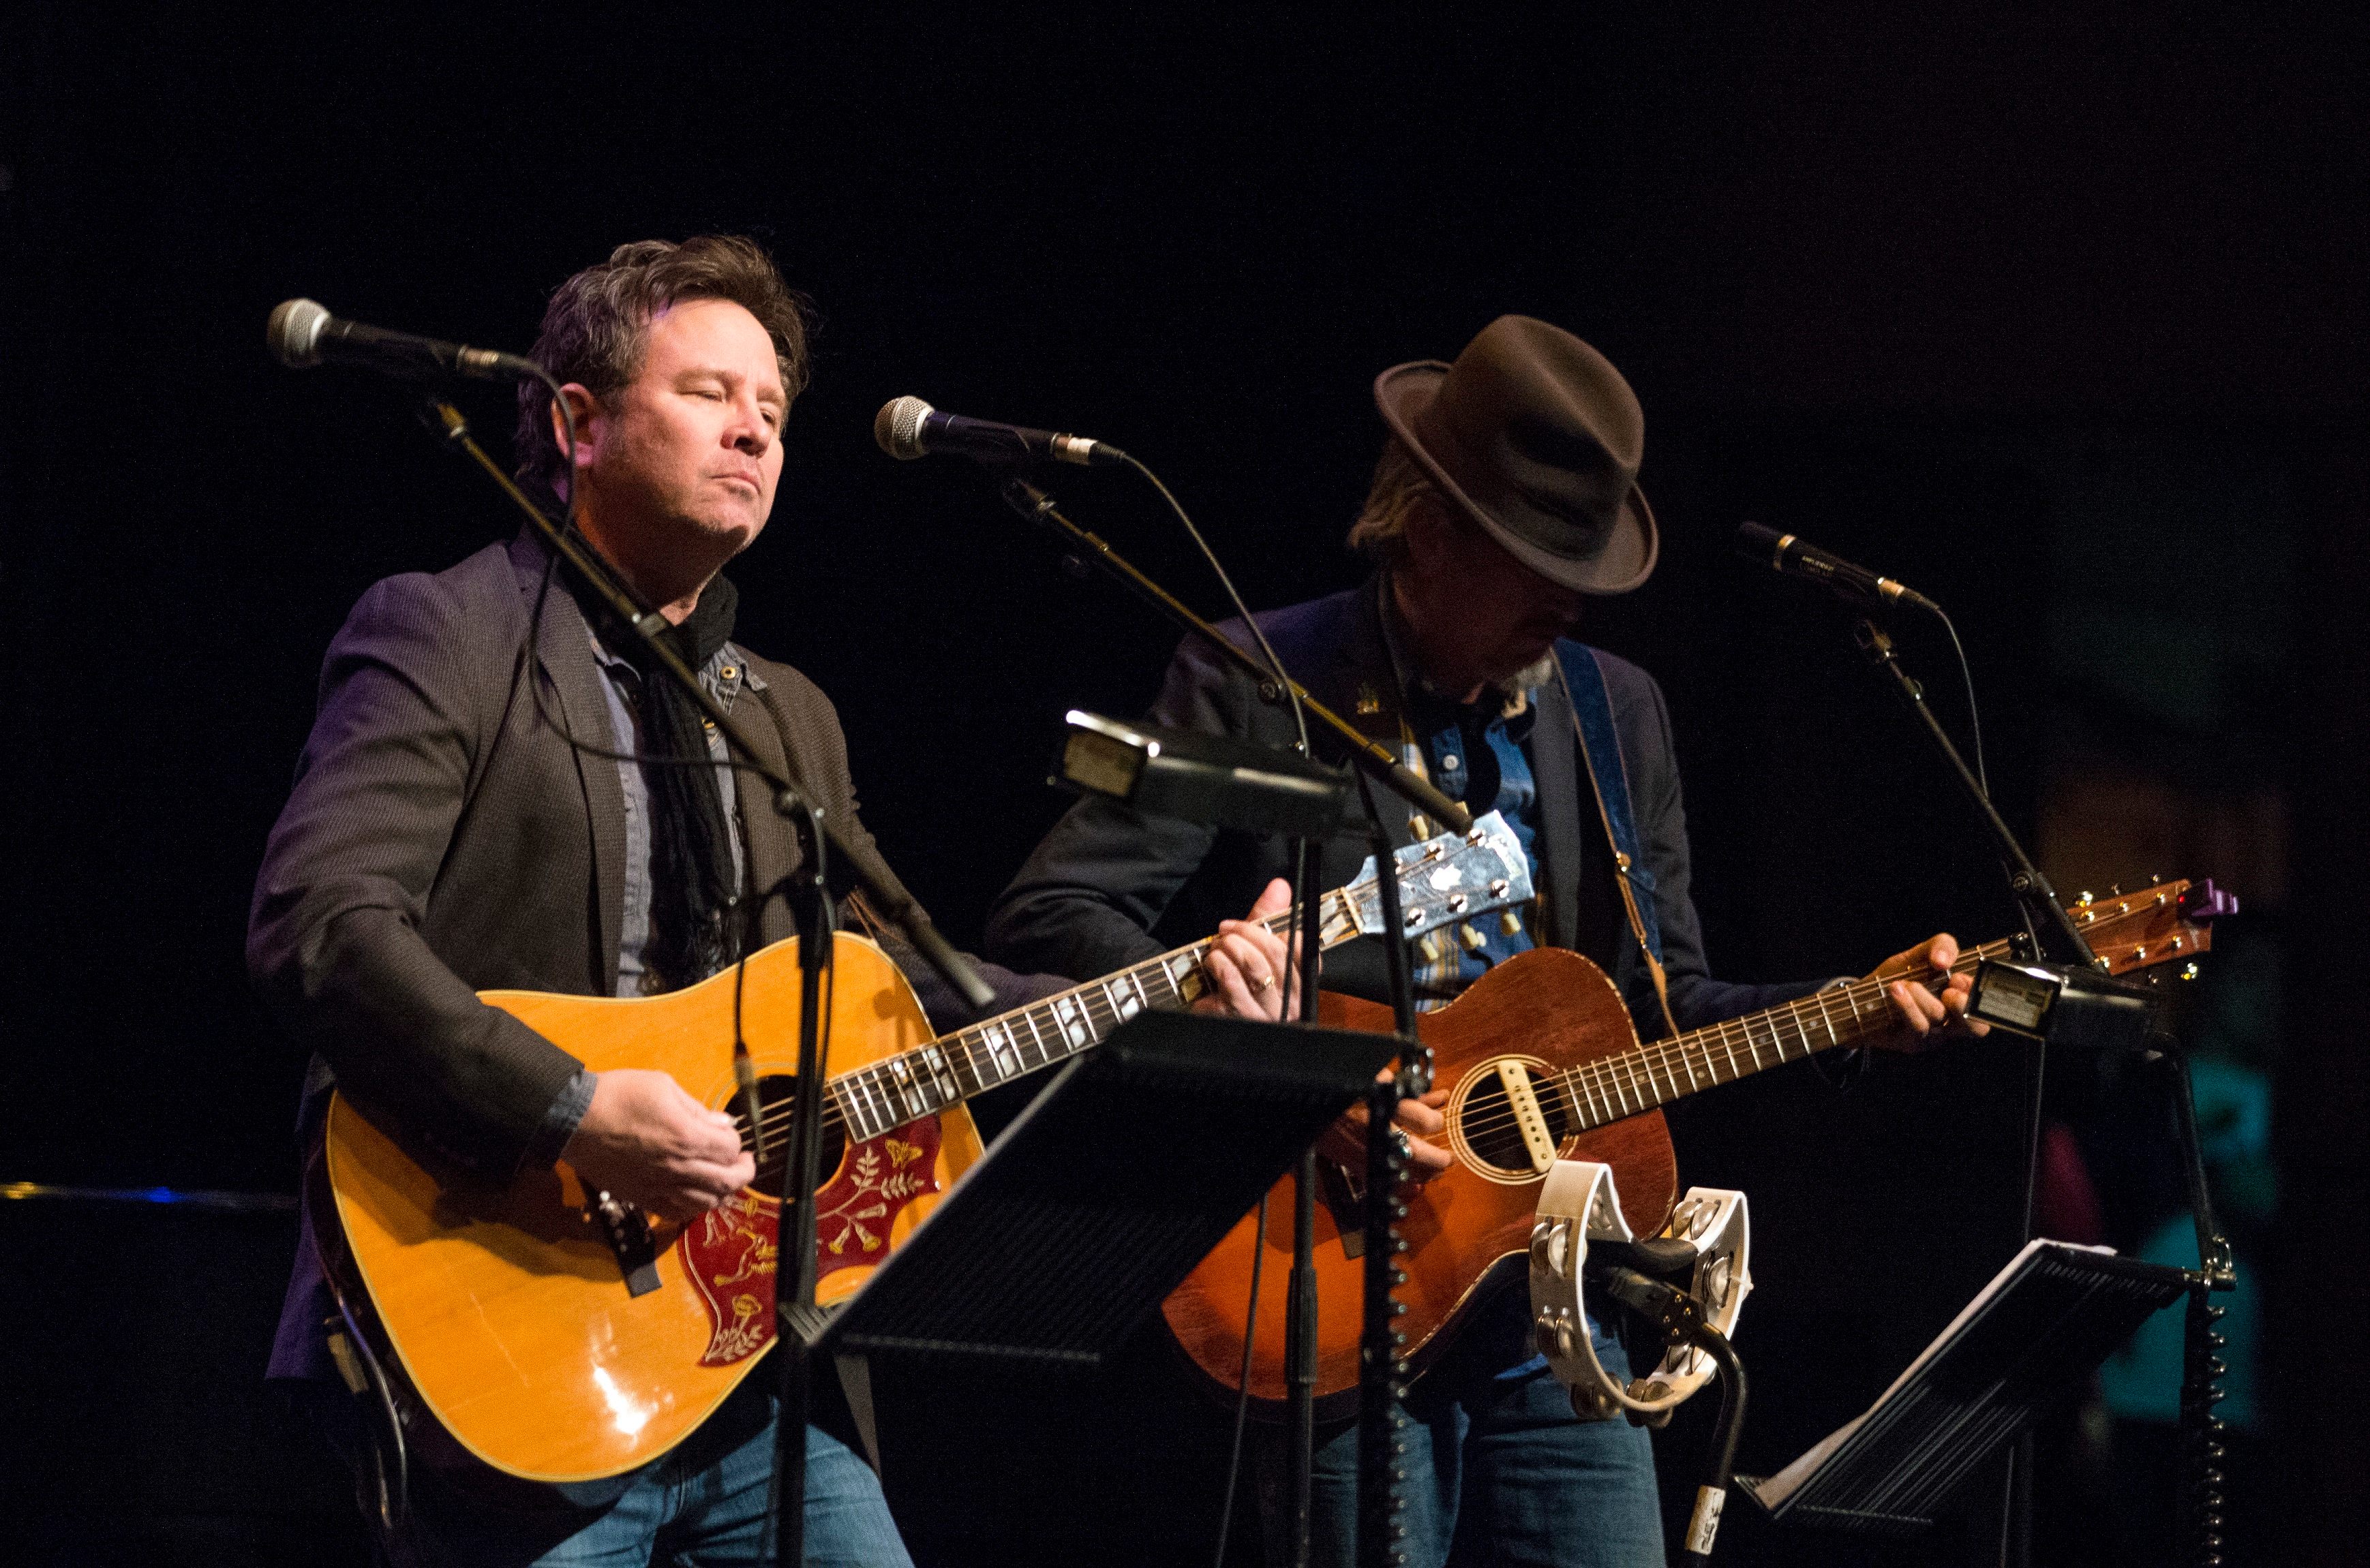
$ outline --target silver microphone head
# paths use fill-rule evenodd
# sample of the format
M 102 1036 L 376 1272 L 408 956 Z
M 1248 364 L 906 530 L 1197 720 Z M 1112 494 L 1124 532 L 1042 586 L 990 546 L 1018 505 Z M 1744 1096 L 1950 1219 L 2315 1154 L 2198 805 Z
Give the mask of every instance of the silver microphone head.
M 900 460 L 915 460 L 927 454 L 920 438 L 922 420 L 935 411 L 932 406 L 916 396 L 907 395 L 899 397 L 883 406 L 876 417 L 874 430 L 876 441 L 888 455 Z
M 273 309 L 267 325 L 267 346 L 275 358 L 289 368 L 308 368 L 319 364 L 318 341 L 323 328 L 332 316 L 326 308 L 306 298 L 287 299 Z

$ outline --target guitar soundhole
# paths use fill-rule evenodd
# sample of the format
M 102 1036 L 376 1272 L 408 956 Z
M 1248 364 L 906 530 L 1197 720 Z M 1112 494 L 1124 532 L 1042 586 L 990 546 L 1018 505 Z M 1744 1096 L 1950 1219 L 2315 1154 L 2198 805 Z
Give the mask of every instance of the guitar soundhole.
M 1507 1180 L 1535 1179 L 1538 1174 L 1502 1081 L 1495 1070 L 1484 1070 L 1474 1074 L 1474 1089 L 1462 1098 L 1456 1131 L 1471 1157 L 1491 1175 Z M 1542 1085 L 1536 1098 L 1551 1140 L 1559 1147 L 1572 1130 L 1559 1099 Z
M 760 1194 L 779 1196 L 797 1100 L 797 1079 L 791 1074 L 760 1076 L 758 1089 L 765 1141 L 765 1159 L 759 1162 L 754 1186 Z M 834 1123 L 826 1108 L 818 1162 L 818 1189 L 831 1181 L 845 1154 L 846 1145 L 844 1127 Z M 743 1148 L 752 1146 L 746 1133 L 746 1119 L 737 1104 L 730 1108 L 743 1127 Z

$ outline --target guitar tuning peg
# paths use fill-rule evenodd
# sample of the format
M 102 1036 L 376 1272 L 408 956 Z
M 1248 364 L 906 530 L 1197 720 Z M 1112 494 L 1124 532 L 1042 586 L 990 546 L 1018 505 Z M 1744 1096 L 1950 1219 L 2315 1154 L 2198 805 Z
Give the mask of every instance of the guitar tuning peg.
M 1511 937 L 1520 935 L 1523 930 L 1520 911 L 1511 907 L 1501 912 L 1499 924 L 1501 934 Z
M 2077 901 L 2077 907 L 2087 907 L 2093 902 L 2093 895 L 2086 890 L 2078 895 Z
M 1438 933 L 1427 933 L 1420 939 L 1419 947 L 1426 962 L 1436 964 L 1442 960 L 1443 950 Z
M 2109 898 L 2121 897 L 2120 883 L 2111 884 Z
M 1458 942 L 1468 951 L 1478 951 L 1486 944 L 1486 936 L 1470 922 L 1465 922 L 1456 927 Z
M 2180 973 L 2180 978 L 2184 980 L 2195 980 L 2199 976 L 2200 972 L 2198 965 L 2193 961 L 2185 965 Z
M 1434 830 L 1428 817 L 1419 811 L 1409 817 L 1409 831 L 1412 839 L 1419 841 L 1434 837 Z

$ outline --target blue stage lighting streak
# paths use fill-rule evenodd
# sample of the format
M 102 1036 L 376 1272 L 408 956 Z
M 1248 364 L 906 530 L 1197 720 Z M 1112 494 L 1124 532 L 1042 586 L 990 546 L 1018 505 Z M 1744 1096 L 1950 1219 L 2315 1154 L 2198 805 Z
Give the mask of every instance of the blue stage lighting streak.
M 51 1185 L 28 1182 L 0 1183 L 0 1200 L 40 1200 L 88 1204 L 143 1204 L 173 1206 L 220 1212 L 294 1212 L 299 1205 L 294 1195 L 214 1189 L 177 1189 L 164 1185 L 143 1188 L 117 1188 Z

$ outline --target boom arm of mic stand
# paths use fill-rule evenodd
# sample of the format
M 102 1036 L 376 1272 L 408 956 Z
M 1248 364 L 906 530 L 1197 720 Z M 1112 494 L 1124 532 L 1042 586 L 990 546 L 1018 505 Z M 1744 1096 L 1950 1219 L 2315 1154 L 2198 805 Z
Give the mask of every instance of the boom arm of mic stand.
M 667 624 L 577 546 L 476 443 L 462 415 L 447 402 L 431 401 L 438 435 L 473 459 L 527 518 L 546 544 L 578 571 L 615 612 L 639 632 L 669 675 L 727 739 L 741 766 L 765 780 L 778 808 L 796 819 L 809 817 L 805 809 L 786 809 L 781 797 L 807 800 L 810 794 L 793 775 L 766 764 L 731 715 L 709 694 L 688 666 L 657 635 Z M 841 837 L 817 809 L 811 819 L 820 827 L 832 858 L 849 869 L 875 912 L 903 934 L 925 961 L 975 1008 L 984 1009 L 994 1001 L 994 993 L 933 924 L 907 890 L 883 867 L 875 868 L 849 852 Z
M 2028 920 L 2049 933 L 2062 951 L 2061 959 L 2093 967 L 2099 962 L 2046 878 L 2031 862 L 1925 700 L 1923 687 L 1902 669 L 1890 636 L 1870 620 L 1861 618 L 1852 629 L 1855 641 L 1871 663 L 1889 675 L 1896 692 L 1920 719 L 1934 747 L 1943 757 L 1988 833 L 2008 872 L 2011 890 L 2025 908 Z
M 1017 475 L 1007 481 L 1000 491 L 1007 503 L 1022 517 L 1045 525 L 1083 558 L 1090 560 L 1190 633 L 1195 634 L 1255 681 L 1271 685 L 1277 678 L 1263 662 L 1230 640 L 1117 553 L 1106 542 L 1064 516 L 1050 495 Z M 1351 757 L 1362 770 L 1450 830 L 1464 833 L 1473 825 L 1471 812 L 1415 773 L 1294 682 L 1305 711 L 1333 731 L 1346 744 Z

